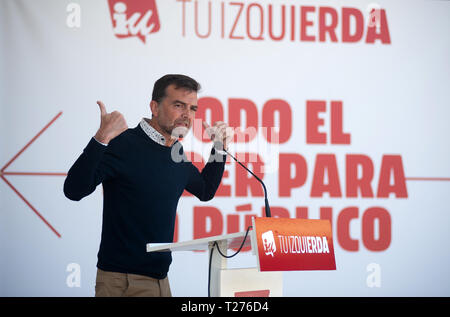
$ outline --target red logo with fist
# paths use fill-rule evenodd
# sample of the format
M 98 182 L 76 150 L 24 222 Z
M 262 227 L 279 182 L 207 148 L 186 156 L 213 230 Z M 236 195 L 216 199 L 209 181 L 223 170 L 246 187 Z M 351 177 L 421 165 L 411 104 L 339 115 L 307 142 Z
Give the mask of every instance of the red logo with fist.
M 160 24 L 155 0 L 147 0 L 143 1 L 131 0 L 108 0 L 113 26 L 113 33 L 119 38 L 124 38 L 137 36 L 142 41 L 146 43 L 150 34 L 157 32 L 160 28 Z

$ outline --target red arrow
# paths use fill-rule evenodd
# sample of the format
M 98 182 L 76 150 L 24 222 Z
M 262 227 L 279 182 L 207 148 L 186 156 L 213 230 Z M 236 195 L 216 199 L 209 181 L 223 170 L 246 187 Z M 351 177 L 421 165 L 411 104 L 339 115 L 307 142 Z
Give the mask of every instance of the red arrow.
M 63 114 L 60 111 L 56 116 L 27 143 L 16 155 L 1 168 L 0 173 L 0 178 L 21 198 L 31 209 L 60 239 L 62 237 L 57 230 L 53 227 L 21 193 L 6 179 L 5 175 L 17 175 L 40 176 L 64 176 L 68 173 L 48 173 L 22 172 L 7 172 L 5 171 L 27 148 L 49 127 Z

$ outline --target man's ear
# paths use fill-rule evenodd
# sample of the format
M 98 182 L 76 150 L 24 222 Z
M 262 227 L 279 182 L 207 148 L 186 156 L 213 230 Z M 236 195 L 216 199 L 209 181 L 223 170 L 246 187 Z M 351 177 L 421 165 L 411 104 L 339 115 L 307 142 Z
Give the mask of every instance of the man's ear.
M 158 115 L 159 107 L 157 102 L 153 100 L 150 102 L 150 106 L 151 110 L 153 116 L 157 117 Z

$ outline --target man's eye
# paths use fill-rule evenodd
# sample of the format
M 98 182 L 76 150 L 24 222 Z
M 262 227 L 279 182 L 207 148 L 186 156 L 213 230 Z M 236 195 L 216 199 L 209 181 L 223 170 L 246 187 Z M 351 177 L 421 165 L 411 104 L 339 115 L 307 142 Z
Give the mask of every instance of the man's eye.
M 198 108 L 196 107 L 192 107 L 191 110 L 195 112 L 196 112 Z

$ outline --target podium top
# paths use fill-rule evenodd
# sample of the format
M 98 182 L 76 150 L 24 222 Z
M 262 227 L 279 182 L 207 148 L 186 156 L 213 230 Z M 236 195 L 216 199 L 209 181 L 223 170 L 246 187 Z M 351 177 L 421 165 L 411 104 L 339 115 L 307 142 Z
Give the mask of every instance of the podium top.
M 219 243 L 225 241 L 228 249 L 236 249 L 240 247 L 245 236 L 247 232 L 239 232 L 235 233 L 204 238 L 181 242 L 173 243 L 147 243 L 146 248 L 147 252 L 156 252 L 179 251 L 193 251 L 208 250 L 208 246 L 215 242 Z M 243 247 L 251 246 L 251 238 L 249 233 Z

